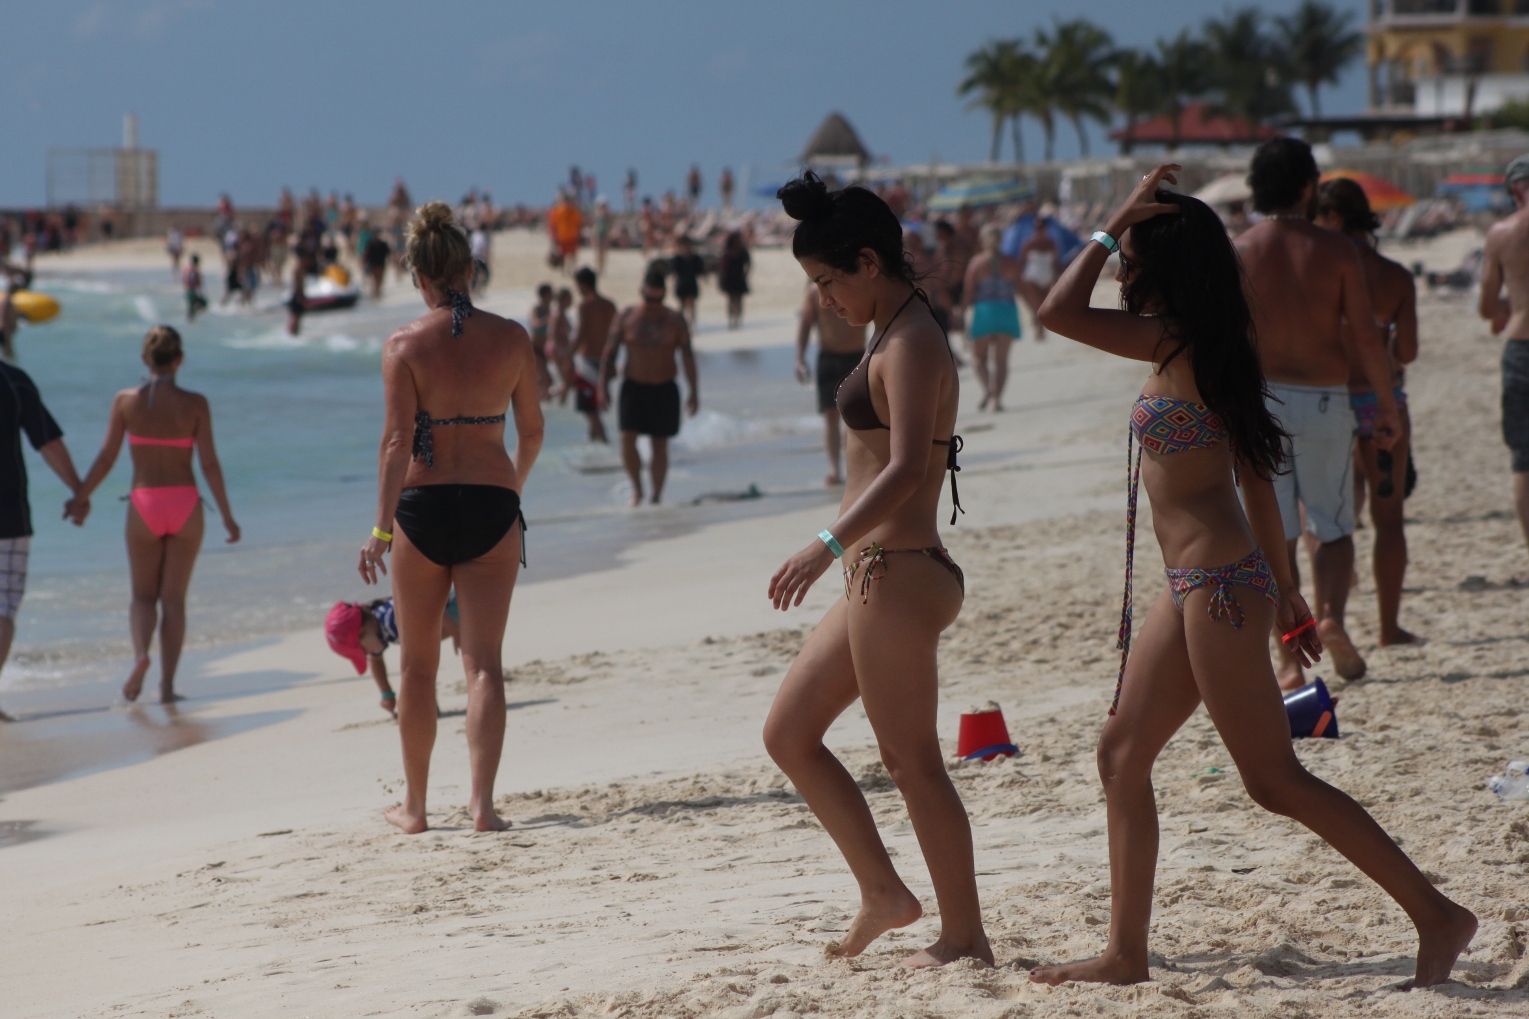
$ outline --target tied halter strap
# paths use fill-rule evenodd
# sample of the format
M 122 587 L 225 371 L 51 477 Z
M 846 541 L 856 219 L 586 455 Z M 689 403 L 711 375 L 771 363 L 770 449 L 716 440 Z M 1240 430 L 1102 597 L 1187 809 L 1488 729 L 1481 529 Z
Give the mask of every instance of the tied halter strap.
M 427 468 L 433 468 L 433 445 L 432 426 L 442 426 L 503 423 L 507 419 L 505 414 L 489 416 L 461 416 L 443 419 L 432 419 L 427 411 L 421 409 L 416 412 L 411 458 L 424 461 Z M 474 313 L 474 308 L 468 295 L 444 286 L 443 291 L 449 300 L 452 320 L 451 333 L 452 337 L 460 337 L 463 332 L 463 322 Z
M 1128 484 L 1126 567 L 1121 619 L 1116 646 L 1122 655 L 1116 690 L 1109 712 L 1113 716 L 1118 705 L 1132 637 L 1134 548 L 1138 509 L 1142 449 L 1162 455 L 1213 447 L 1227 436 L 1225 424 L 1217 414 L 1205 405 L 1158 395 L 1142 394 L 1134 404 L 1129 428 L 1127 454 Z

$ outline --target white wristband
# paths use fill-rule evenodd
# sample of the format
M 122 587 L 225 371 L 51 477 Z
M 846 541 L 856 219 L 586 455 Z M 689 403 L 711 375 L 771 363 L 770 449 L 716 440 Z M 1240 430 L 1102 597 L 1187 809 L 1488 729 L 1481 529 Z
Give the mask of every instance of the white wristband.
M 1113 254 L 1118 250 L 1119 245 L 1115 238 L 1101 230 L 1093 233 L 1090 239 L 1099 243 L 1106 248 L 1107 251 Z

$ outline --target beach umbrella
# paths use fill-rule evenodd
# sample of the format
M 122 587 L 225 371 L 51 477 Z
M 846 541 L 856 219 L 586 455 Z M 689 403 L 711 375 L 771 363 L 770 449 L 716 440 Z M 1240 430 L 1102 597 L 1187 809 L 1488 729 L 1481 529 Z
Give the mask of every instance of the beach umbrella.
M 1416 204 L 1416 199 L 1400 188 L 1388 181 L 1373 174 L 1349 169 L 1336 169 L 1320 175 L 1323 182 L 1335 179 L 1344 178 L 1352 180 L 1359 184 L 1369 200 L 1372 210 L 1376 212 L 1386 212 Z
M 1442 197 L 1453 197 L 1468 212 L 1505 211 L 1512 208 L 1514 202 L 1504 189 L 1504 175 L 1495 171 L 1454 173 L 1447 177 L 1436 186 L 1436 195 Z
M 1209 205 L 1251 201 L 1252 193 L 1243 173 L 1234 173 L 1222 176 L 1211 182 L 1194 194 L 1195 198 Z
M 983 207 L 1032 198 L 1033 190 L 1028 183 L 1017 180 L 999 180 L 988 178 L 969 178 L 955 181 L 943 188 L 928 203 L 928 209 L 938 211 L 958 210 L 963 207 Z

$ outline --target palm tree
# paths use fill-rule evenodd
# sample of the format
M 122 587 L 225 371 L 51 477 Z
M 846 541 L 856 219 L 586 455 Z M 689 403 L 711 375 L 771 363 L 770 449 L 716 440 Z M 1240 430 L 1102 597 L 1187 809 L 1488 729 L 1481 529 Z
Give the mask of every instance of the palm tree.
M 1072 123 L 1079 137 L 1080 155 L 1089 156 L 1089 142 L 1082 123 L 1084 118 L 1107 124 L 1109 120 L 1109 103 L 1116 89 L 1108 74 L 1114 57 L 1113 41 L 1107 32 L 1085 19 L 1080 18 L 1064 22 L 1055 19 L 1053 33 L 1038 28 L 1035 33 L 1035 45 L 1042 58 L 1044 93 L 1049 94 L 1054 108 Z
M 1352 11 L 1338 11 L 1328 4 L 1314 0 L 1305 0 L 1292 16 L 1276 18 L 1294 76 L 1308 91 L 1311 115 L 1315 118 L 1321 117 L 1318 92 L 1322 84 L 1337 84 L 1341 71 L 1362 51 L 1364 40 L 1362 33 L 1352 30 L 1353 16 Z
M 1209 51 L 1214 90 L 1220 95 L 1214 110 L 1244 120 L 1251 128 L 1276 115 L 1296 111 L 1289 86 L 1292 76 L 1286 56 L 1277 43 L 1264 31 L 1262 13 L 1254 7 L 1229 12 L 1223 20 L 1207 20 L 1202 33 Z
M 1026 61 L 1033 59 L 1017 40 L 994 40 L 969 55 L 965 63 L 968 73 L 956 88 L 959 96 L 973 96 L 966 109 L 985 109 L 992 119 L 991 162 L 998 162 L 1004 123 L 1019 116 L 1016 103 Z M 1016 130 L 1016 160 L 1023 160 Z
M 1188 29 L 1184 29 L 1174 39 L 1157 41 L 1158 52 L 1156 61 L 1161 75 L 1159 112 L 1167 116 L 1172 126 L 1170 150 L 1176 150 L 1180 143 L 1182 113 L 1185 106 L 1190 100 L 1204 94 L 1210 86 L 1207 49 L 1204 44 L 1192 36 Z
M 1122 154 L 1128 154 L 1134 149 L 1136 124 L 1139 118 L 1159 112 L 1164 106 L 1164 77 L 1162 65 L 1150 54 L 1134 49 L 1123 49 L 1114 54 L 1114 64 L 1116 71 L 1114 105 L 1125 117 L 1125 125 L 1120 147 Z

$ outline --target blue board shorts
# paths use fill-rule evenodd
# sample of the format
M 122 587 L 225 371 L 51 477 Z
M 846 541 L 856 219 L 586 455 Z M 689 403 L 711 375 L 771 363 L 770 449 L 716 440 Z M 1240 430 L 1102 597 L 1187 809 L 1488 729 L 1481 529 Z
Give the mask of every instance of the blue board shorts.
M 1305 508 L 1306 529 L 1323 544 L 1352 535 L 1356 526 L 1353 490 L 1353 452 L 1356 422 L 1346 385 L 1317 387 L 1268 382 L 1268 409 L 1289 435 L 1285 449 L 1288 460 L 1285 473 L 1275 475 L 1273 481 L 1287 541 L 1301 536 L 1300 506 Z
M 979 301 L 973 307 L 971 324 L 967 334 L 970 339 L 979 339 L 993 335 L 1007 335 L 1014 338 L 1022 336 L 1017 302 L 1011 301 Z

